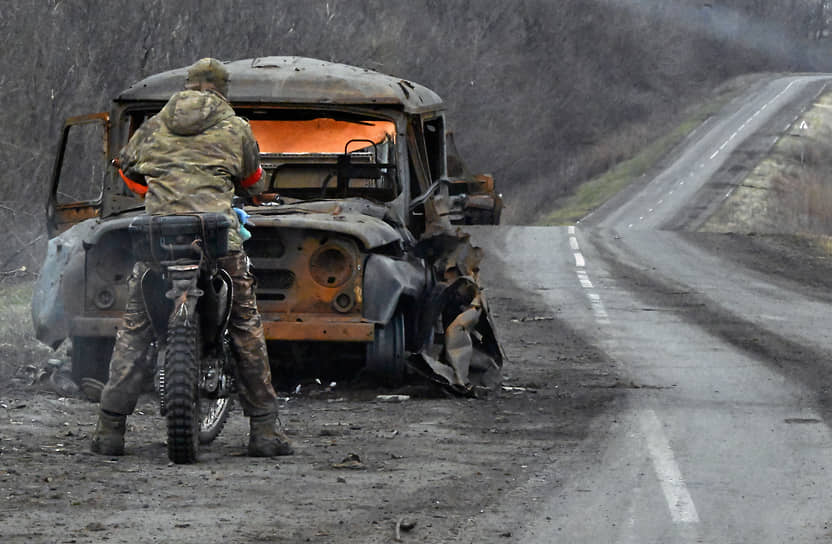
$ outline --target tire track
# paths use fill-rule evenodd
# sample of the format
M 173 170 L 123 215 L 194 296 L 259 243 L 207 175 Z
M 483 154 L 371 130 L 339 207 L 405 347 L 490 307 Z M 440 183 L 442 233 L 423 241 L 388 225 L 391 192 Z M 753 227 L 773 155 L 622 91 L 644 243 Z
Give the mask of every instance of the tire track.
M 672 312 L 688 323 L 704 330 L 713 336 L 752 356 L 789 380 L 798 381 L 814 393 L 819 412 L 828 426 L 832 426 L 832 400 L 829 395 L 832 388 L 832 354 L 817 348 L 803 345 L 777 333 L 767 330 L 699 293 L 692 291 L 688 286 L 664 277 L 660 278 L 652 271 L 648 273 L 630 262 L 621 247 L 613 247 L 601 233 L 591 233 L 590 238 L 600 258 L 616 271 L 615 281 L 646 304 L 660 306 Z

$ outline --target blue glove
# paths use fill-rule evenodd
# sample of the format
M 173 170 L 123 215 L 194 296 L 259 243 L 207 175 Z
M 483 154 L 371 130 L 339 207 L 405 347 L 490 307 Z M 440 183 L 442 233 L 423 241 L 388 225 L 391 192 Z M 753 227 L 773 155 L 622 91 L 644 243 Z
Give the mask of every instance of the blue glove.
M 251 238 L 251 233 L 246 229 L 244 225 L 247 224 L 250 215 L 244 210 L 240 208 L 234 207 L 232 208 L 238 217 L 240 225 L 239 226 L 239 232 L 244 242 Z

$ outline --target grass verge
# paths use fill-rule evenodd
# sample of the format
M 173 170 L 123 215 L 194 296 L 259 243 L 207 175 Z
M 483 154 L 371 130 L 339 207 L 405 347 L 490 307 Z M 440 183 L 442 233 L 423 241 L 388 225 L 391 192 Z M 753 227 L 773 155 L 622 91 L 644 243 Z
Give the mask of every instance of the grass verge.
M 731 195 L 700 229 L 704 231 L 767 234 L 798 234 L 824 237 L 832 233 L 832 144 L 832 92 L 827 91 L 816 99 L 815 103 L 801 115 L 779 139 L 769 152 L 734 190 Z
M 9 279 L 0 281 L 0 348 L 0 379 L 4 382 L 13 376 L 19 375 L 23 368 L 30 365 L 42 366 L 46 359 L 54 354 L 52 350 L 37 340 L 34 336 L 31 314 L 31 299 L 34 280 Z

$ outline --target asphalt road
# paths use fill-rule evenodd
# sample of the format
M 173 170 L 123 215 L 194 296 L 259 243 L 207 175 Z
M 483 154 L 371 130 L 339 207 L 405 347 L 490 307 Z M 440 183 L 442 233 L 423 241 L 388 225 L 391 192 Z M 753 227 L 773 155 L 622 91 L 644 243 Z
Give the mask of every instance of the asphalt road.
M 516 542 L 832 542 L 832 438 L 827 397 L 832 347 L 830 303 L 796 286 L 791 290 L 765 272 L 752 271 L 685 231 L 731 192 L 713 189 L 713 178 L 741 143 L 787 129 L 797 114 L 819 91 L 824 81 L 815 77 L 790 77 L 761 84 L 694 132 L 664 168 L 574 227 L 477 229 L 474 236 L 525 291 L 537 293 L 559 318 L 569 323 L 615 362 L 629 391 L 620 409 L 599 417 L 594 426 L 598 461 L 571 463 L 572 473 L 559 475 L 565 481 L 536 500 L 540 507 L 526 516 L 516 535 Z

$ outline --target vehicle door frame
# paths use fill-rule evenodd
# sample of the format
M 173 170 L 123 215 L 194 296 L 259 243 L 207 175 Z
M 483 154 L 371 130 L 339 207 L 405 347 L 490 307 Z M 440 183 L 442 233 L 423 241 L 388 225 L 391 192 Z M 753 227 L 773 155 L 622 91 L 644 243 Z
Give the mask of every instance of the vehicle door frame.
M 61 173 L 64 161 L 69 134 L 73 127 L 89 124 L 98 123 L 103 126 L 103 144 L 102 165 L 106 170 L 106 161 L 109 156 L 110 138 L 110 115 L 107 111 L 79 116 L 71 117 L 65 121 L 60 140 L 52 174 L 49 196 L 46 208 L 47 226 L 50 239 L 70 227 L 84 220 L 100 215 L 102 205 L 104 189 L 104 180 L 102 180 L 102 191 L 96 200 L 82 201 L 59 204 L 57 196 Z

